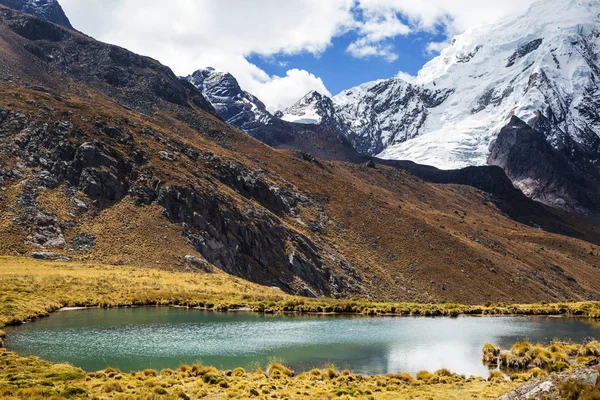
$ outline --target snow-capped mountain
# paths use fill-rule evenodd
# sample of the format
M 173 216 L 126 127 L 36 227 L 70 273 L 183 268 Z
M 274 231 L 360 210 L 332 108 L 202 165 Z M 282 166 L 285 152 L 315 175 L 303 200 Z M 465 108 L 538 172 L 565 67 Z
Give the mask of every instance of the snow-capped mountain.
M 497 23 L 474 28 L 454 38 L 451 45 L 423 67 L 413 83 L 396 78 L 371 82 L 343 91 L 332 99 L 343 132 L 358 151 L 390 160 L 409 160 L 446 169 L 489 164 L 500 166 L 517 186 L 534 199 L 567 208 L 599 210 L 600 180 L 600 0 L 545 0 L 534 3 L 524 15 L 506 18 Z M 513 117 L 522 120 L 541 135 L 551 147 L 547 148 L 538 143 L 538 137 L 525 129 Z M 520 152 L 519 147 L 543 152 L 543 157 Z M 498 135 L 508 124 L 513 128 L 504 131 L 504 137 L 497 143 Z M 303 115 L 300 102 L 294 109 L 294 114 Z M 514 130 L 519 130 L 522 134 L 514 137 Z M 533 158 L 541 165 L 532 165 Z M 309 114 L 313 106 L 307 105 Z
M 13 9 L 30 14 L 68 28 L 73 30 L 73 28 L 70 22 L 59 3 L 58 0 L 0 0 L 0 4 Z
M 547 117 L 548 125 L 544 127 L 549 142 L 558 149 L 566 136 L 597 155 L 600 145 L 600 19 L 600 0 L 545 0 L 535 3 L 524 15 L 507 18 L 497 23 L 474 28 L 455 38 L 450 46 L 422 68 L 413 84 L 396 78 L 371 82 L 343 91 L 332 98 L 337 116 L 345 123 L 345 133 L 359 151 L 389 159 L 406 159 L 447 169 L 486 164 L 492 140 L 514 115 L 532 125 L 541 116 Z M 314 106 L 302 100 L 283 114 L 311 115 Z
M 290 107 L 282 111 L 278 111 L 275 115 L 285 121 L 306 124 L 320 124 L 337 125 L 339 118 L 336 113 L 332 99 L 313 90 L 308 93 L 296 103 Z
M 230 124 L 248 133 L 257 128 L 269 124 L 274 117 L 266 110 L 265 105 L 257 98 L 251 94 L 241 89 L 237 81 L 230 73 L 224 72 L 219 72 L 212 68 L 205 68 L 197 71 L 185 78 L 196 87 L 215 108 L 221 117 Z
M 212 68 L 198 70 L 188 77 L 183 78 L 195 86 L 213 106 L 221 118 L 233 126 L 244 131 L 253 137 L 275 148 L 293 149 L 308 153 L 317 158 L 347 161 L 357 161 L 362 157 L 357 153 L 336 124 L 336 117 L 331 99 L 316 92 L 309 93 L 302 99 L 302 107 L 310 110 L 310 114 L 294 115 L 292 109 L 285 119 L 280 112 L 273 116 L 266 110 L 265 106 L 258 98 L 242 89 L 235 78 L 229 73 L 216 71 Z
M 342 92 L 333 98 L 337 114 L 342 122 L 343 130 L 358 151 L 366 154 L 375 155 L 395 144 L 405 142 L 418 136 L 429 115 L 429 109 L 438 106 L 452 93 L 453 89 L 431 89 L 408 83 L 400 79 L 392 79 L 370 82 Z
M 379 155 L 384 158 L 407 159 L 444 168 L 452 168 L 485 164 L 490 153 L 489 144 L 514 115 L 532 125 L 543 115 L 548 122 L 544 132 L 548 141 L 556 148 L 562 146 L 566 138 L 571 139 L 592 153 L 592 158 L 597 160 L 600 143 L 600 115 L 598 109 L 600 102 L 600 0 L 547 0 L 536 3 L 523 15 L 506 19 L 495 24 L 474 28 L 455 38 L 452 44 L 437 57 L 425 65 L 417 76 L 415 83 L 424 90 L 450 90 L 446 99 L 436 106 L 427 108 L 427 114 L 417 132 L 402 143 L 393 143 Z

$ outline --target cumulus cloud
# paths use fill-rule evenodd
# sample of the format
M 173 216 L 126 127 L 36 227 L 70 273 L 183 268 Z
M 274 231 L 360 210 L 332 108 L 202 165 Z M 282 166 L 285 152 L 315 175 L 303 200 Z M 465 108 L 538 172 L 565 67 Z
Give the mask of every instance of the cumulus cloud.
M 291 1 L 284 4 L 278 0 L 258 0 L 251 3 L 244 0 L 146 0 L 142 2 L 135 0 L 61 0 L 61 4 L 75 27 L 100 40 L 125 47 L 135 52 L 153 57 L 172 68 L 177 75 L 187 75 L 200 68 L 211 66 L 218 70 L 229 71 L 237 78 L 243 88 L 260 97 L 271 108 L 291 105 L 297 98 L 290 102 L 288 93 L 305 93 L 313 89 L 328 93 L 321 79 L 305 71 L 291 70 L 283 77 L 269 75 L 245 59 L 250 55 L 296 54 L 306 52 L 319 55 L 331 44 L 331 40 L 353 24 L 351 9 L 354 0 L 311 0 Z M 273 94 L 277 87 L 286 89 L 277 100 Z
M 266 104 L 268 105 L 271 111 L 288 107 L 296 102 L 311 90 L 315 90 L 330 97 L 331 95 L 320 78 L 304 70 L 294 69 L 289 69 L 284 77 L 274 76 L 255 88 L 253 93 Z
M 360 37 L 350 44 L 347 48 L 348 53 L 358 58 L 377 57 L 381 57 L 389 62 L 395 61 L 398 57 L 390 43 L 386 43 L 387 40 L 392 39 L 399 35 L 406 35 L 411 32 L 411 28 L 399 20 L 394 10 L 373 8 L 363 8 L 359 5 L 360 20 L 354 22 L 354 27 Z
M 330 46 L 333 38 L 350 32 L 357 37 L 346 49 L 349 54 L 358 58 L 379 57 L 390 62 L 399 58 L 392 43 L 395 37 L 421 30 L 435 30 L 441 27 L 448 34 L 458 33 L 474 25 L 491 21 L 512 12 L 521 11 L 534 0 L 506 0 L 492 3 L 479 0 L 291 0 L 283 2 L 279 0 L 169 0 L 85 0 L 60 0 L 74 27 L 100 40 L 122 46 L 138 53 L 150 56 L 169 66 L 179 75 L 187 75 L 199 68 L 209 66 L 232 73 L 239 81 L 242 87 L 261 98 L 270 109 L 290 105 L 310 89 L 328 93 L 321 79 L 307 71 L 291 69 L 283 76 L 272 76 L 246 60 L 249 55 L 259 55 L 277 60 L 277 56 L 310 53 L 318 56 Z M 442 44 L 431 43 L 426 48 L 430 51 L 439 51 Z

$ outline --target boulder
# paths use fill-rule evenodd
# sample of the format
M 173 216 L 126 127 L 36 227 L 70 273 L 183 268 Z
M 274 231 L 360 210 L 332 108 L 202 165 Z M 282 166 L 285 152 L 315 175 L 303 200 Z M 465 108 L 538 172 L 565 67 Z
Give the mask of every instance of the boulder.
M 40 260 L 61 261 L 70 261 L 70 258 L 51 252 L 32 252 L 30 255 L 32 258 Z

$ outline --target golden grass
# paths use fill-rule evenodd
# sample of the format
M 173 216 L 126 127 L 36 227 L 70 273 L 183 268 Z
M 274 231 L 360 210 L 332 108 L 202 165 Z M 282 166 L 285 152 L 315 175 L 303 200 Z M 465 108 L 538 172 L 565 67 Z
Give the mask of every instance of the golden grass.
M 168 369 L 158 373 L 153 370 L 146 370 L 140 373 L 125 373 L 113 368 L 87 374 L 79 369 L 65 364 L 53 364 L 34 357 L 20 357 L 14 353 L 0 350 L 0 397 L 7 399 L 27 398 L 34 399 L 51 397 L 60 398 L 76 398 L 179 399 L 203 398 L 208 399 L 247 399 L 251 398 L 298 399 L 330 399 L 334 398 L 383 399 L 411 398 L 416 399 L 491 399 L 516 387 L 516 383 L 503 380 L 490 382 L 477 378 L 468 380 L 461 376 L 444 371 L 439 371 L 431 375 L 429 381 L 415 380 L 404 374 L 392 374 L 385 376 L 363 376 L 333 369 L 316 370 L 296 376 L 286 367 L 278 363 L 271 364 L 266 371 L 247 372 L 240 368 L 233 371 L 220 371 L 214 368 L 200 365 L 183 365 L 175 371 Z
M 377 315 L 385 314 L 414 315 L 503 314 L 513 313 L 524 314 L 598 315 L 598 303 L 568 303 L 562 304 L 466 306 L 448 303 L 431 304 L 383 303 L 360 300 L 309 299 L 286 295 L 277 289 L 258 285 L 221 273 L 214 274 L 174 272 L 127 266 L 114 266 L 89 263 L 39 261 L 27 258 L 0 257 L 0 325 L 10 324 L 37 317 L 45 316 L 61 307 L 68 306 L 172 305 L 197 306 L 218 310 L 246 307 L 257 312 L 344 312 Z M 202 365 L 182 366 L 176 370 L 167 369 L 160 371 L 148 369 L 141 372 L 126 373 L 110 368 L 100 372 L 86 373 L 72 366 L 52 363 L 33 357 L 26 358 L 5 350 L 0 350 L 0 398 L 90 398 L 175 399 L 198 398 L 214 399 L 237 398 L 325 399 L 338 398 L 383 399 L 409 398 L 418 399 L 447 399 L 494 398 L 516 387 L 519 383 L 547 373 L 548 368 L 538 368 L 513 376 L 513 381 L 505 381 L 494 374 L 489 381 L 481 378 L 466 379 L 447 370 L 419 373 L 415 378 L 407 374 L 389 374 L 385 376 L 363 376 L 333 368 L 317 369 L 298 375 L 281 363 L 273 362 L 266 369 L 248 372 L 240 368 L 228 372 Z M 596 342 L 579 345 L 554 342 L 544 348 L 524 343 L 516 344 L 514 350 L 516 355 L 534 353 L 549 360 L 553 366 L 564 362 L 563 353 L 583 362 L 600 350 Z M 485 348 L 492 356 L 503 357 L 497 347 L 490 345 Z
M 593 340 L 580 344 L 555 340 L 548 344 L 534 344 L 527 341 L 521 340 L 507 350 L 503 350 L 491 344 L 483 345 L 483 363 L 493 368 L 498 366 L 502 372 L 494 371 L 490 374 L 490 378 L 501 376 L 505 373 L 513 380 L 520 381 L 525 381 L 552 373 L 583 366 L 600 355 L 600 342 Z
M 312 299 L 288 295 L 277 289 L 260 285 L 223 273 L 196 273 L 174 272 L 130 266 L 115 266 L 93 263 L 40 261 L 28 258 L 10 257 L 0 257 L 0 326 L 17 323 L 31 318 L 42 317 L 62 307 L 87 306 L 109 307 L 135 305 L 174 305 L 224 310 L 246 307 L 257 312 L 349 313 L 371 315 L 408 315 L 431 316 L 486 315 L 554 315 L 600 317 L 600 302 L 583 302 L 521 305 L 489 304 L 482 306 L 463 305 L 445 302 L 432 304 L 402 303 L 389 303 L 358 299 L 354 300 Z

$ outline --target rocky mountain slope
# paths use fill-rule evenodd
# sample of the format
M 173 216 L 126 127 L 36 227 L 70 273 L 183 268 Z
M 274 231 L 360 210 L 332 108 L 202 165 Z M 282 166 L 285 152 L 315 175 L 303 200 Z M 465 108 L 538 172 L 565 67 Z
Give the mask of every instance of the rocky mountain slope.
M 57 0 L 0 0 L 0 5 L 2 5 L 19 11 L 30 14 L 68 28 L 73 30 L 73 28 L 68 18 Z
M 273 117 L 266 109 L 265 105 L 257 98 L 251 94 L 241 89 L 237 81 L 231 74 L 224 72 L 219 72 L 211 68 L 197 70 L 191 75 L 185 78 L 200 91 L 205 98 L 211 103 L 222 118 L 228 123 L 246 132 L 251 132 L 256 129 L 268 124 L 272 122 Z
M 311 91 L 295 104 L 283 111 L 278 111 L 275 115 L 285 121 L 313 125 L 317 124 L 322 125 L 329 126 L 340 131 L 343 129 L 342 122 L 336 112 L 334 104 L 330 98 L 315 91 Z
M 0 6 L 0 238 L 0 254 L 94 261 L 168 269 L 186 269 L 202 273 L 227 273 L 303 295 L 430 301 L 449 300 L 468 303 L 582 299 L 600 299 L 599 220 L 582 218 L 533 203 L 513 188 L 497 166 L 449 172 L 413 165 L 415 175 L 393 165 L 367 165 L 317 160 L 298 151 L 272 149 L 224 122 L 193 85 L 174 76 L 168 68 L 151 59 L 96 41 L 82 34 Z M 460 181 L 471 186 L 450 183 Z

